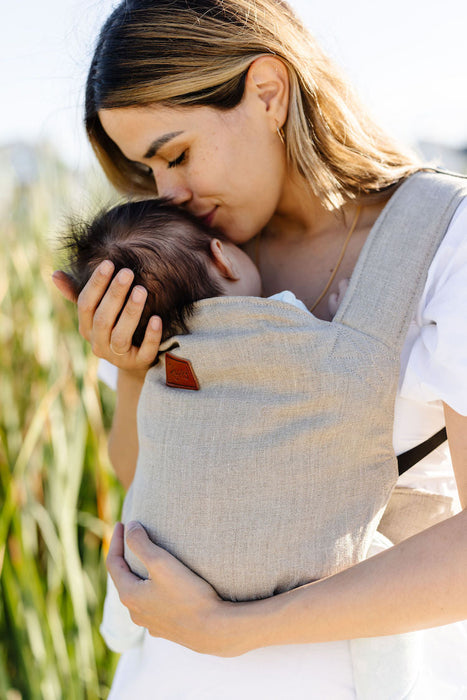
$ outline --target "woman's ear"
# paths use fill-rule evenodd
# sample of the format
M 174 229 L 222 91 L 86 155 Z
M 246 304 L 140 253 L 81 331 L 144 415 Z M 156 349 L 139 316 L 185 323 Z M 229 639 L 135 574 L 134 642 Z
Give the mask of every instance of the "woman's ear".
M 223 277 L 232 281 L 236 281 L 240 278 L 237 273 L 234 261 L 228 253 L 228 245 L 222 243 L 219 239 L 213 238 L 210 244 L 211 255 L 214 263 L 220 273 Z
M 248 71 L 245 87 L 251 93 L 255 93 L 257 97 L 261 100 L 272 122 L 274 130 L 283 126 L 287 118 L 289 102 L 289 76 L 287 68 L 284 62 L 277 57 L 272 56 L 261 56 L 253 61 Z

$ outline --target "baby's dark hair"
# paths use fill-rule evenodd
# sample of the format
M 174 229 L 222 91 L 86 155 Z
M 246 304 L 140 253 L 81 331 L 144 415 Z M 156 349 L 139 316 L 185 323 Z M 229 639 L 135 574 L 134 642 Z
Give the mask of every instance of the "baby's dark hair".
M 67 271 L 71 277 L 77 293 L 81 291 L 98 265 L 105 260 L 111 260 L 115 266 L 113 278 L 121 268 L 131 269 L 135 275 L 129 294 L 136 284 L 147 288 L 148 295 L 140 321 L 133 335 L 133 343 L 138 346 L 142 343 L 149 319 L 155 314 L 161 318 L 163 326 L 163 340 L 179 332 L 188 333 L 187 320 L 193 311 L 193 303 L 201 299 L 222 295 L 221 287 L 213 277 L 209 265 L 211 258 L 210 243 L 214 236 L 225 242 L 226 237 L 218 231 L 214 232 L 188 212 L 162 199 L 135 201 L 116 206 L 99 214 L 90 222 L 74 221 L 64 239 L 64 246 L 69 252 L 69 266 Z

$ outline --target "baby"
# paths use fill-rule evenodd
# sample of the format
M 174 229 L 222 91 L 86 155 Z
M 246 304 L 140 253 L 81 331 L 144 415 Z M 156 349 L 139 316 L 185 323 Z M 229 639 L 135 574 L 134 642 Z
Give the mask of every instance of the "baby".
M 148 321 L 154 315 L 161 317 L 163 328 L 162 341 L 177 333 L 188 333 L 187 323 L 197 300 L 219 296 L 261 296 L 261 281 L 258 269 L 246 253 L 227 239 L 222 233 L 209 228 L 186 211 L 162 199 L 153 199 L 122 204 L 100 214 L 90 223 L 74 223 L 64 243 L 69 252 L 69 272 L 77 292 L 81 291 L 98 265 L 104 260 L 111 260 L 115 267 L 114 276 L 122 268 L 129 268 L 134 274 L 133 286 L 140 285 L 146 288 L 148 295 L 142 315 L 133 337 L 134 345 L 141 345 Z M 306 311 L 306 306 L 290 292 L 283 292 L 270 298 L 289 302 Z
M 163 326 L 163 341 L 175 334 L 189 332 L 189 320 L 194 311 L 194 303 L 202 299 L 220 296 L 261 296 L 261 281 L 259 271 L 247 254 L 231 242 L 220 232 L 209 228 L 186 211 L 161 198 L 122 204 L 100 214 L 91 223 L 74 223 L 65 241 L 69 254 L 68 270 L 78 293 L 83 288 L 93 272 L 103 260 L 112 260 L 116 275 L 121 268 L 131 269 L 134 274 L 132 288 L 136 285 L 144 286 L 148 294 L 142 315 L 133 337 L 133 344 L 141 345 L 150 318 L 155 314 L 161 318 Z M 127 610 L 121 603 L 113 583 L 109 577 L 102 627 L 101 631 L 109 647 L 119 653 L 141 641 L 144 630 L 133 623 Z M 289 291 L 284 291 L 269 298 L 289 303 L 308 312 L 304 304 Z M 346 282 L 340 284 L 339 291 L 330 301 L 330 311 L 334 313 L 347 286 Z

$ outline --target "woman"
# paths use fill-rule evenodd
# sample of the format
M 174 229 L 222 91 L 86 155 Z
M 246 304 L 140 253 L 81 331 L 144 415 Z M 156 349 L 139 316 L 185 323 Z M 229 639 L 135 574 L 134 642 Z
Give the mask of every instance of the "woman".
M 289 288 L 320 318 L 329 320 L 329 297 L 336 292 L 339 279 L 350 277 L 369 232 L 399 183 L 420 168 L 420 163 L 381 133 L 358 106 L 346 84 L 285 3 L 272 0 L 183 1 L 121 3 L 104 25 L 89 72 L 86 97 L 86 127 L 90 141 L 109 179 L 125 193 L 168 196 L 259 258 L 264 296 Z M 167 553 L 150 542 L 140 526 L 128 531 L 127 542 L 151 575 L 143 582 L 132 575 L 122 558 L 123 534 L 117 526 L 108 559 L 108 568 L 133 619 L 157 639 L 147 635 L 143 648 L 124 653 L 116 679 L 113 698 L 159 688 L 157 697 L 275 697 L 356 697 L 346 639 L 393 634 L 450 623 L 467 617 L 466 510 L 372 558 L 326 579 L 262 601 L 235 604 L 221 601 L 212 588 Z M 465 310 L 467 257 L 463 233 L 467 224 L 465 201 L 456 213 L 430 269 L 427 284 L 402 352 L 402 381 L 395 412 L 395 450 L 400 453 L 424 440 L 445 423 L 462 506 L 467 504 L 467 431 Z M 133 275 L 123 270 L 109 286 L 113 266 L 102 264 L 78 299 L 80 330 L 97 355 L 118 367 L 118 396 L 109 450 L 117 475 L 127 487 L 132 481 L 137 459 L 136 408 L 146 372 L 156 356 L 161 334 L 159 319 L 153 318 L 140 349 L 132 347 L 130 340 L 145 301 L 146 291 L 138 286 L 124 304 Z M 456 669 L 451 690 L 442 679 L 419 691 L 427 697 L 458 697 L 464 682 Z M 443 490 L 451 487 L 452 475 L 445 471 L 439 451 L 429 462 Z M 427 463 L 417 477 L 404 477 L 407 485 L 430 489 Z M 56 283 L 69 295 L 66 278 L 58 273 Z

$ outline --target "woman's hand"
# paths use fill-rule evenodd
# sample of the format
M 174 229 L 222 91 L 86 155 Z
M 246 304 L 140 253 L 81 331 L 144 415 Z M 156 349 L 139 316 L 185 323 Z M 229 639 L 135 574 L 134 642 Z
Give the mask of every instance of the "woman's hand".
M 124 605 L 129 609 L 132 620 L 137 624 L 147 628 L 152 636 L 166 638 L 201 653 L 223 656 L 233 656 L 244 651 L 236 648 L 232 638 L 227 632 L 227 613 L 232 604 L 222 601 L 212 587 L 165 550 L 153 544 L 140 524 L 133 522 L 126 526 L 126 543 L 145 566 L 149 574 L 149 579 L 141 579 L 133 574 L 123 558 L 124 527 L 120 522 L 116 525 L 110 546 L 106 564 Z
M 150 319 L 142 344 L 138 347 L 132 345 L 132 337 L 141 316 L 148 292 L 141 286 L 135 286 L 125 305 L 125 301 L 134 277 L 133 272 L 128 269 L 121 269 L 110 283 L 114 270 L 114 265 L 109 261 L 103 261 L 96 269 L 77 298 L 67 274 L 59 270 L 53 274 L 53 281 L 67 299 L 78 303 L 79 330 L 82 336 L 91 343 L 94 354 L 107 360 L 121 369 L 129 371 L 145 373 L 155 360 L 161 339 L 162 327 L 160 319 L 155 316 Z
M 223 602 L 211 587 L 164 550 L 151 543 L 142 527 L 132 522 L 127 537 L 127 543 L 149 571 L 149 579 L 143 580 L 132 574 L 123 558 L 123 525 L 117 525 L 109 551 L 107 566 L 123 602 L 128 608 L 134 622 L 147 628 L 152 635 L 168 639 L 199 652 L 225 657 L 236 656 L 263 646 L 311 643 L 396 634 L 447 624 L 467 617 L 465 586 L 467 574 L 467 510 L 335 575 L 266 599 L 242 603 Z

